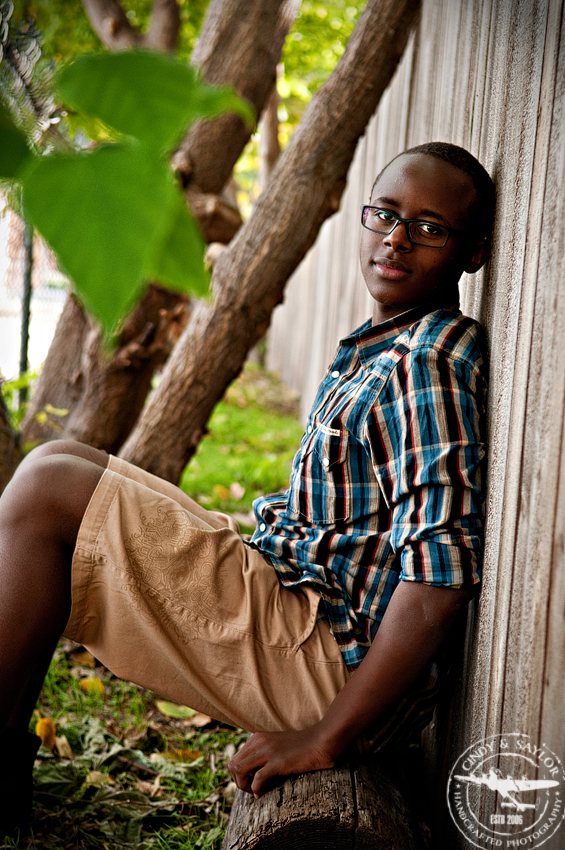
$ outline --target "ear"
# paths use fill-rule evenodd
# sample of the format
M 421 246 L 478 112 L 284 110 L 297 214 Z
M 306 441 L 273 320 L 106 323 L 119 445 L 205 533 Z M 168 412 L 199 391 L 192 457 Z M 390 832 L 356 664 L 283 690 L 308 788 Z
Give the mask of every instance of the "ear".
M 464 271 L 468 273 L 476 273 L 486 262 L 490 255 L 490 239 L 486 238 L 476 242 L 472 250 L 467 264 Z

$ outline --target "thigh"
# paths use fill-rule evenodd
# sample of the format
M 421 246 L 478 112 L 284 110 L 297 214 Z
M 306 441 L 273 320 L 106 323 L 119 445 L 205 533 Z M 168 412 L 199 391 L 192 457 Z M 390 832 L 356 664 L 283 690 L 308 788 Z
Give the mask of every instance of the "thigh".
M 349 676 L 326 622 L 318 622 L 319 597 L 311 588 L 294 592 L 281 586 L 272 565 L 228 526 L 216 527 L 168 495 L 158 492 L 160 478 L 154 488 L 116 472 L 111 462 L 87 511 L 73 561 L 73 608 L 65 634 L 85 644 L 107 666 L 118 675 L 227 722 L 253 731 L 301 728 L 320 719 Z
M 213 528 L 222 528 L 227 527 L 237 532 L 238 528 L 237 523 L 229 516 L 220 512 L 206 510 L 175 485 L 124 460 L 112 455 L 109 460 L 109 469 L 131 480 L 139 483 L 158 493 L 171 499 Z

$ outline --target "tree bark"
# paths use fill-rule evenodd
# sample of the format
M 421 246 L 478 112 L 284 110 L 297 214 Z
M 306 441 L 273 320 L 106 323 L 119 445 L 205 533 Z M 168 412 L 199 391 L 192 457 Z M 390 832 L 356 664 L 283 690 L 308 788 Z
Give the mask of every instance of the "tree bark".
M 18 435 L 13 430 L 3 396 L 0 393 L 0 494 L 3 492 L 21 460 L 22 456 Z
M 68 298 L 22 427 L 24 441 L 44 441 L 59 437 L 71 437 L 114 452 L 119 448 L 137 418 L 145 400 L 154 370 L 162 364 L 170 349 L 170 339 L 177 331 L 184 303 L 181 298 L 170 294 L 156 298 L 153 290 L 148 292 L 137 309 L 133 323 L 137 330 L 132 335 L 127 328 L 114 355 L 109 362 L 100 346 L 100 337 L 73 297 Z M 231 83 L 244 90 L 259 115 L 269 94 L 264 80 L 273 80 L 284 40 L 297 9 L 295 0 L 212 0 L 193 61 L 203 62 L 203 77 L 210 82 Z M 224 125 L 215 130 L 213 122 L 202 122 L 199 130 L 192 135 L 197 151 L 189 145 L 185 150 L 191 164 L 203 159 L 198 186 L 188 179 L 187 198 L 208 242 L 228 242 L 241 226 L 241 215 L 230 203 L 214 193 L 218 187 L 217 173 L 223 174 L 221 189 L 252 130 L 241 123 L 237 144 Z M 98 33 L 111 19 L 118 21 L 110 46 L 122 45 L 135 34 L 115 0 L 84 0 L 89 15 L 93 8 Z M 67 416 L 42 423 L 45 404 L 68 410 Z M 241 70 L 242 56 L 236 49 L 237 43 L 246 45 L 246 71 L 254 81 L 246 85 Z M 159 12 L 163 33 L 168 3 L 154 2 L 152 24 Z M 133 344 L 137 353 L 131 357 Z
M 379 764 L 346 764 L 338 768 L 289 777 L 264 794 L 258 801 L 243 791 L 237 792 L 221 850 L 338 850 L 389 850 L 396 847 L 405 850 L 418 850 L 420 843 L 417 824 L 396 784 Z
M 419 0 L 369 0 L 345 51 L 330 79 L 315 95 L 285 152 L 281 156 L 270 180 L 269 191 L 260 196 L 249 219 L 216 262 L 213 275 L 214 303 L 210 308 L 196 312 L 164 368 L 160 384 L 151 395 L 137 425 L 120 452 L 123 457 L 171 481 L 178 482 L 184 466 L 194 452 L 213 407 L 243 365 L 247 352 L 268 328 L 272 310 L 282 300 L 285 282 L 314 241 L 323 221 L 338 209 L 348 170 L 358 140 L 390 80 L 402 54 L 420 6 Z
M 280 147 L 278 135 L 279 126 L 278 113 L 279 96 L 276 86 L 272 91 L 268 102 L 259 123 L 260 139 L 261 169 L 260 179 L 261 185 L 261 190 L 265 191 L 274 168 L 280 154 Z
M 190 310 L 189 301 L 156 286 L 150 286 L 143 300 L 125 323 L 116 351 L 111 356 L 104 352 L 100 330 L 86 315 L 74 297 L 70 296 L 66 303 L 39 382 L 32 399 L 33 407 L 28 410 L 22 429 L 26 442 L 40 442 L 61 437 L 77 440 L 116 453 L 133 427 L 150 389 L 153 374 L 165 361 L 186 324 Z M 64 410 L 61 414 L 50 412 L 48 416 L 42 415 L 47 405 Z

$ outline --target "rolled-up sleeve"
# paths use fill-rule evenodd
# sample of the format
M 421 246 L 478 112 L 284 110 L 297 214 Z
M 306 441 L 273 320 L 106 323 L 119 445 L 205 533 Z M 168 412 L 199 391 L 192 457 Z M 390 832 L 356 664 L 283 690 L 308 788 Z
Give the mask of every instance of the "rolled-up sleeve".
M 373 432 L 380 444 L 375 452 L 377 480 L 390 510 L 390 544 L 399 559 L 401 580 L 418 581 L 437 586 L 468 587 L 480 581 L 483 534 L 483 506 L 482 469 L 485 452 L 484 433 L 485 377 L 478 363 L 466 358 L 451 358 L 442 351 L 430 346 L 407 353 L 398 363 L 385 387 L 385 394 L 373 411 Z

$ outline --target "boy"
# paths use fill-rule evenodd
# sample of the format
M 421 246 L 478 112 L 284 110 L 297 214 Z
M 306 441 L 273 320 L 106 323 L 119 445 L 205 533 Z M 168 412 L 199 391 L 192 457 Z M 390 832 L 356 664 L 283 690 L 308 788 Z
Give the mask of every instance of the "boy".
M 481 464 L 485 374 L 478 325 L 458 312 L 458 280 L 463 271 L 476 272 L 487 259 L 494 204 L 493 184 L 481 165 L 465 150 L 439 142 L 414 148 L 393 160 L 376 179 L 370 205 L 363 207 L 360 258 L 365 281 L 374 303 L 372 320 L 345 339 L 318 392 L 286 494 L 259 499 L 255 505 L 258 527 L 250 542 L 243 541 L 230 518 L 203 510 L 174 486 L 90 447 L 66 441 L 44 445 L 28 455 L 0 500 L 0 725 L 3 749 L 29 747 L 28 774 L 36 747 L 26 729 L 50 655 L 62 632 L 85 645 L 116 674 L 255 733 L 229 764 L 237 785 L 258 797 L 269 777 L 330 767 L 349 744 L 364 739 L 382 745 L 382 729 L 398 726 L 397 710 L 427 677 L 448 633 L 478 586 L 482 528 Z M 11 781 L 10 802 L 1 794 L 5 830 L 24 814 L 25 771 L 18 787 Z

